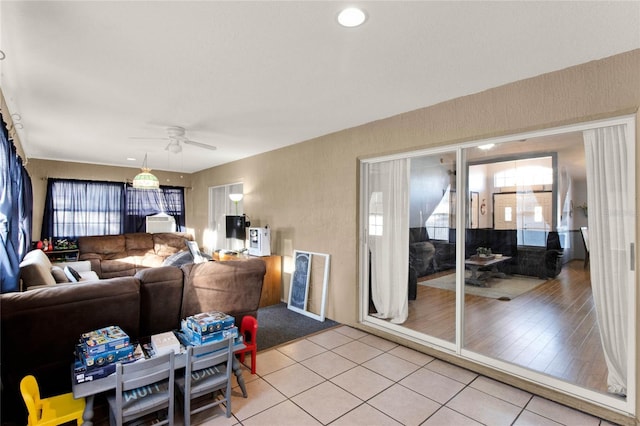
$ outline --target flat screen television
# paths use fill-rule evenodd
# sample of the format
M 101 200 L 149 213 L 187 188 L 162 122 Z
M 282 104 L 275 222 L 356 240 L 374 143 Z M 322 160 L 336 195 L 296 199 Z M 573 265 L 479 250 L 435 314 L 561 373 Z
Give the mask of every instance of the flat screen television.
M 234 238 L 242 240 L 246 240 L 246 216 L 235 216 L 227 215 L 226 218 L 226 238 Z

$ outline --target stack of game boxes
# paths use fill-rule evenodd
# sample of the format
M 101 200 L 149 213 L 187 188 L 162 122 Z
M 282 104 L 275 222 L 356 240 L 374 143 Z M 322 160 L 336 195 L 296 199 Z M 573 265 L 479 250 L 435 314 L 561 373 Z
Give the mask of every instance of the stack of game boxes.
M 199 345 L 222 340 L 230 336 L 234 338 L 238 338 L 238 330 L 235 324 L 235 318 L 222 312 L 212 311 L 214 312 L 207 312 L 194 315 L 188 317 L 181 322 L 181 331 L 188 345 Z
M 80 341 L 76 346 L 76 358 L 74 374 L 76 383 L 80 383 L 105 377 L 115 372 L 115 367 L 116 363 L 125 361 L 129 362 L 134 360 L 134 346 L 130 342 L 129 336 L 118 326 L 110 326 L 82 334 Z

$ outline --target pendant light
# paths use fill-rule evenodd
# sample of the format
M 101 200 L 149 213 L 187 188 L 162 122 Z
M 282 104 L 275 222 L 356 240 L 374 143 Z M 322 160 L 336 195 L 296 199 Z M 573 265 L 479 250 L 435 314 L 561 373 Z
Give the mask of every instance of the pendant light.
M 141 189 L 159 189 L 159 182 L 158 178 L 154 175 L 150 173 L 151 169 L 147 167 L 147 154 L 145 154 L 143 164 L 141 168 L 142 172 L 136 175 L 133 180 L 132 184 L 134 188 Z

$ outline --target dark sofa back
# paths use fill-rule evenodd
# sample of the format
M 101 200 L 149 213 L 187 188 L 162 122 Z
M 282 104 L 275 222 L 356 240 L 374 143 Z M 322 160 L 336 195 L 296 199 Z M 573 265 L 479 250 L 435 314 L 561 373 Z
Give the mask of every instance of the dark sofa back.
M 133 338 L 139 337 L 139 322 L 140 288 L 139 281 L 131 276 L 83 284 L 62 284 L 16 293 L 7 293 L 0 295 L 2 384 L 2 420 L 14 418 L 24 419 L 17 422 L 24 424 L 26 420 L 26 413 L 19 389 L 20 379 L 30 373 L 36 377 L 43 397 L 71 391 L 71 376 L 70 367 L 74 359 L 73 352 L 81 333 L 111 325 L 118 325 Z
M 180 319 L 183 290 L 183 271 L 177 267 L 171 266 L 143 269 L 134 276 L 140 280 L 140 336 L 148 336 L 180 328 Z
M 481 247 L 490 248 L 493 253 L 502 254 L 506 256 L 517 257 L 517 230 L 507 230 L 484 228 L 478 229 L 466 229 L 465 253 L 465 257 L 469 257 L 476 254 L 477 248 Z
M 246 315 L 257 317 L 258 310 L 266 266 L 263 260 L 259 258 L 252 258 L 245 260 L 215 261 L 196 264 L 189 264 L 182 267 L 184 275 L 184 292 L 182 302 L 181 318 L 203 312 L 214 311 L 222 311 L 234 317 L 237 325 L 241 324 L 242 318 Z

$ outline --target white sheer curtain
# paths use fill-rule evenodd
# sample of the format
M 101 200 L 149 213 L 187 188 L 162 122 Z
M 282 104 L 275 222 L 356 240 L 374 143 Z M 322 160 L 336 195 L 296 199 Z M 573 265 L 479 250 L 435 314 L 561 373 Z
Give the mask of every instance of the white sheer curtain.
M 625 395 L 627 391 L 628 310 L 629 286 L 633 284 L 630 275 L 630 257 L 628 249 L 633 241 L 634 217 L 634 197 L 630 192 L 629 172 L 633 170 L 634 155 L 628 149 L 624 125 L 589 130 L 584 132 L 585 153 L 587 166 L 587 186 L 589 213 L 588 222 L 590 245 L 590 262 L 591 282 L 601 338 L 608 371 L 608 392 Z
M 369 245 L 371 252 L 371 296 L 377 312 L 376 316 L 400 324 L 407 320 L 408 312 L 408 252 L 409 240 L 408 236 L 409 180 L 409 159 L 398 159 L 370 165 L 370 189 L 369 193 L 370 207 Z M 372 227 L 372 220 L 376 225 Z

